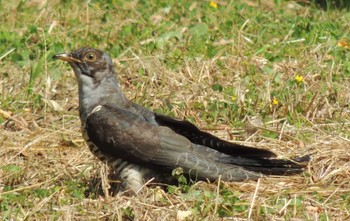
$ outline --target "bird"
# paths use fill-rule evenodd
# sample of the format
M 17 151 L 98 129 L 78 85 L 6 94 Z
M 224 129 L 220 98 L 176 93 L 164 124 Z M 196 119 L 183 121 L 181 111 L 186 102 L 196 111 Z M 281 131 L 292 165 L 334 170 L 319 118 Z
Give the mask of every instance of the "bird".
M 87 47 L 82 47 L 70 53 L 58 53 L 52 58 L 67 61 L 73 70 L 78 83 L 79 103 L 79 113 L 82 129 L 82 134 L 92 154 L 102 161 L 107 163 L 121 181 L 119 192 L 131 192 L 136 195 L 150 179 L 160 182 L 170 183 L 173 178 L 171 172 L 180 167 L 184 174 L 192 180 L 200 180 L 215 181 L 219 179 L 223 181 L 234 181 L 256 180 L 265 175 L 291 175 L 301 173 L 305 167 L 304 161 L 309 161 L 308 157 L 300 157 L 293 160 L 277 158 L 276 154 L 269 150 L 246 146 L 226 141 L 200 129 L 189 121 L 163 115 L 150 110 L 129 100 L 122 92 L 113 63 L 108 53 L 98 49 Z

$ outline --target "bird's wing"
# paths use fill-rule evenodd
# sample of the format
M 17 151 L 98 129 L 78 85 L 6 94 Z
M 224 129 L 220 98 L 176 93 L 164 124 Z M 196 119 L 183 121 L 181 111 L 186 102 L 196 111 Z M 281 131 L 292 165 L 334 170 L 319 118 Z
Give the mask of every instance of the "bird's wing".
M 243 167 L 245 169 L 261 173 L 267 175 L 287 175 L 296 174 L 302 172 L 305 166 L 305 163 L 311 159 L 307 156 L 300 159 L 297 158 L 292 160 L 284 159 L 278 159 L 270 158 L 275 155 L 270 151 L 239 145 L 222 140 L 208 133 L 201 131 L 194 125 L 187 121 L 180 120 L 162 115 L 157 114 L 135 103 L 130 103 L 133 105 L 127 110 L 143 117 L 145 121 L 155 125 L 160 125 L 168 127 L 190 140 L 193 144 L 192 145 L 196 154 L 200 154 L 214 161 L 226 164 L 231 164 Z M 225 154 L 216 150 L 219 150 L 225 152 L 225 149 L 230 149 Z M 203 144 L 211 144 L 211 147 L 204 146 Z M 223 148 L 215 148 L 219 145 Z
M 150 124 L 141 117 L 126 110 L 108 106 L 97 106 L 88 117 L 86 121 L 86 128 L 89 138 L 104 154 L 108 154 L 117 158 L 121 158 L 130 162 L 147 166 L 151 165 L 171 169 L 182 167 L 185 173 L 195 176 L 202 179 L 207 178 L 211 180 L 218 179 L 220 175 L 223 180 L 238 181 L 249 179 L 257 179 L 261 175 L 253 172 L 247 171 L 236 165 L 226 164 L 208 158 L 206 150 L 203 154 L 185 137 L 176 133 L 171 128 Z
M 184 120 L 180 120 L 162 115 L 158 114 L 155 114 L 155 120 L 159 125 L 168 127 L 177 133 L 180 134 L 188 139 L 193 143 L 204 146 L 212 148 L 218 151 L 232 156 L 236 156 L 256 158 L 268 158 L 277 156 L 272 152 L 267 150 L 250 147 L 245 146 L 233 143 L 220 139 L 206 132 L 200 130 L 193 124 L 188 121 Z

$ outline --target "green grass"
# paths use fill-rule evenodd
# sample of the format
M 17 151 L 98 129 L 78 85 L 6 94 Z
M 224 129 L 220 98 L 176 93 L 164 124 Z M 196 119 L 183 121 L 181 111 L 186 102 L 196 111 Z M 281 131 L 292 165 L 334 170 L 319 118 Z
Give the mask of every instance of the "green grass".
M 347 220 L 350 213 L 349 147 L 350 127 L 349 107 L 350 95 L 350 13 L 345 10 L 322 10 L 311 4 L 301 5 L 292 1 L 219 1 L 216 9 L 207 1 L 117 1 L 28 1 L 0 1 L 0 121 L 1 125 L 0 152 L 0 213 L 3 220 L 118 219 L 154 220 L 162 218 L 172 220 L 184 212 L 189 220 L 215 220 L 225 217 L 248 218 L 255 220 L 293 219 L 310 220 Z M 165 192 L 158 188 L 146 188 L 144 195 L 136 197 L 109 196 L 106 169 L 89 152 L 80 134 L 78 114 L 77 86 L 71 69 L 61 62 L 51 60 L 52 54 L 68 52 L 83 46 L 96 47 L 109 52 L 114 61 L 121 86 L 130 99 L 158 112 L 187 119 L 225 139 L 232 140 L 244 140 L 246 144 L 270 149 L 284 157 L 291 157 L 311 152 L 314 156 L 305 174 L 284 178 L 263 178 L 260 183 L 250 181 L 245 183 L 183 183 L 179 186 L 169 186 Z

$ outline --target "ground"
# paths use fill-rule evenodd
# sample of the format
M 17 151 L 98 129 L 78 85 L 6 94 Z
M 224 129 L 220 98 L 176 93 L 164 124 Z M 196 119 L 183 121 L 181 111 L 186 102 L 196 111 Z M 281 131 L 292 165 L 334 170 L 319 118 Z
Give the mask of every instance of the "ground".
M 323 10 L 306 1 L 195 1 L 125 1 L 111 0 L 104 3 L 96 1 L 55 1 L 29 0 L 25 1 L 0 1 L 0 127 L 0 213 L 3 220 L 248 220 L 346 220 L 350 218 L 350 111 L 349 107 L 350 99 L 350 12 L 343 10 Z M 312 158 L 303 173 L 288 177 L 265 177 L 257 181 L 235 182 L 209 182 L 182 183 L 178 186 L 155 185 L 145 188 L 140 196 L 114 196 L 110 191 L 117 181 L 110 179 L 108 168 L 92 156 L 82 138 L 78 113 L 77 85 L 72 71 L 64 62 L 54 61 L 52 55 L 62 52 L 69 52 L 81 46 L 89 46 L 108 51 L 112 58 L 123 90 L 130 99 L 157 112 L 189 120 L 205 130 L 230 141 L 272 150 L 282 158 L 290 158 L 311 154 Z

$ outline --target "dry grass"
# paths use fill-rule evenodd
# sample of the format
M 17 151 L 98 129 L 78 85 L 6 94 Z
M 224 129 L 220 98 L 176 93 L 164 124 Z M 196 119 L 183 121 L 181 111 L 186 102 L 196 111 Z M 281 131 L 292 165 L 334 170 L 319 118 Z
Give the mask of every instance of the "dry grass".
M 54 66 L 49 58 L 45 59 L 47 65 L 33 89 L 35 93 L 31 95 L 25 94 L 30 66 L 21 67 L 9 61 L 1 63 L 0 70 L 4 77 L 0 81 L 1 100 L 0 175 L 0 207 L 7 220 L 186 220 L 346 220 L 350 218 L 350 155 L 348 150 L 350 125 L 349 109 L 350 93 L 349 79 L 344 76 L 343 81 L 333 81 L 333 77 L 342 76 L 344 63 L 330 62 L 329 51 L 331 42 L 327 41 L 321 45 L 312 45 L 299 53 L 305 54 L 298 59 L 287 57 L 273 63 L 258 55 L 246 57 L 243 52 L 253 47 L 242 39 L 251 33 L 243 28 L 238 32 L 239 38 L 232 41 L 217 41 L 216 45 L 222 45 L 236 54 L 228 55 L 224 50 L 211 58 L 184 58 L 182 64 L 174 68 L 167 66 L 168 54 L 150 55 L 131 47 L 114 59 L 121 86 L 130 99 L 149 108 L 187 119 L 222 138 L 252 146 L 270 149 L 283 158 L 312 154 L 312 158 L 304 174 L 287 177 L 275 177 L 263 178 L 256 182 L 251 181 L 234 183 L 224 182 L 213 183 L 199 182 L 194 184 L 186 194 L 178 190 L 171 194 L 158 187 L 146 187 L 140 196 L 112 196 L 108 189 L 112 184 L 108 177 L 108 169 L 91 155 L 81 136 L 78 114 L 77 86 L 72 71 L 62 65 Z M 295 78 L 298 73 L 305 77 L 301 90 L 293 94 L 293 90 L 299 90 L 282 83 Z M 271 91 L 281 92 L 290 90 L 280 105 L 273 106 Z M 213 110 L 213 102 L 222 102 L 228 105 L 238 104 L 236 112 L 224 112 L 224 107 L 217 104 L 217 111 Z M 215 83 L 225 88 L 235 88 L 234 94 L 220 92 L 211 88 Z M 254 84 L 248 80 L 252 65 L 257 71 Z M 254 100 L 247 102 L 251 97 L 252 86 L 258 92 Z M 230 211 L 231 217 L 220 217 L 217 212 Z M 41 7 L 41 1 L 31 1 L 32 7 Z M 66 39 L 66 33 L 57 33 L 51 35 Z M 80 14 L 76 19 L 84 22 L 86 14 Z M 60 20 L 57 29 L 63 29 L 65 20 Z M 277 75 L 282 79 L 279 84 L 272 83 Z M 262 72 L 267 67 L 271 68 L 273 75 Z M 53 5 L 43 13 L 56 12 Z M 95 23 L 100 14 L 90 15 Z M 126 19 L 117 26 L 122 26 L 131 21 Z M 49 16 L 45 24 L 54 24 Z M 77 32 L 85 33 L 85 29 L 77 28 Z M 74 18 L 74 8 L 68 14 Z M 51 77 L 57 73 L 62 73 L 59 77 Z M 308 13 L 307 8 L 299 14 Z M 230 193 L 228 197 L 224 195 L 225 191 Z M 98 6 L 92 8 L 99 12 Z M 33 20 L 40 19 L 38 14 Z M 306 99 L 311 93 L 312 99 Z M 301 105 L 302 111 L 296 111 Z

